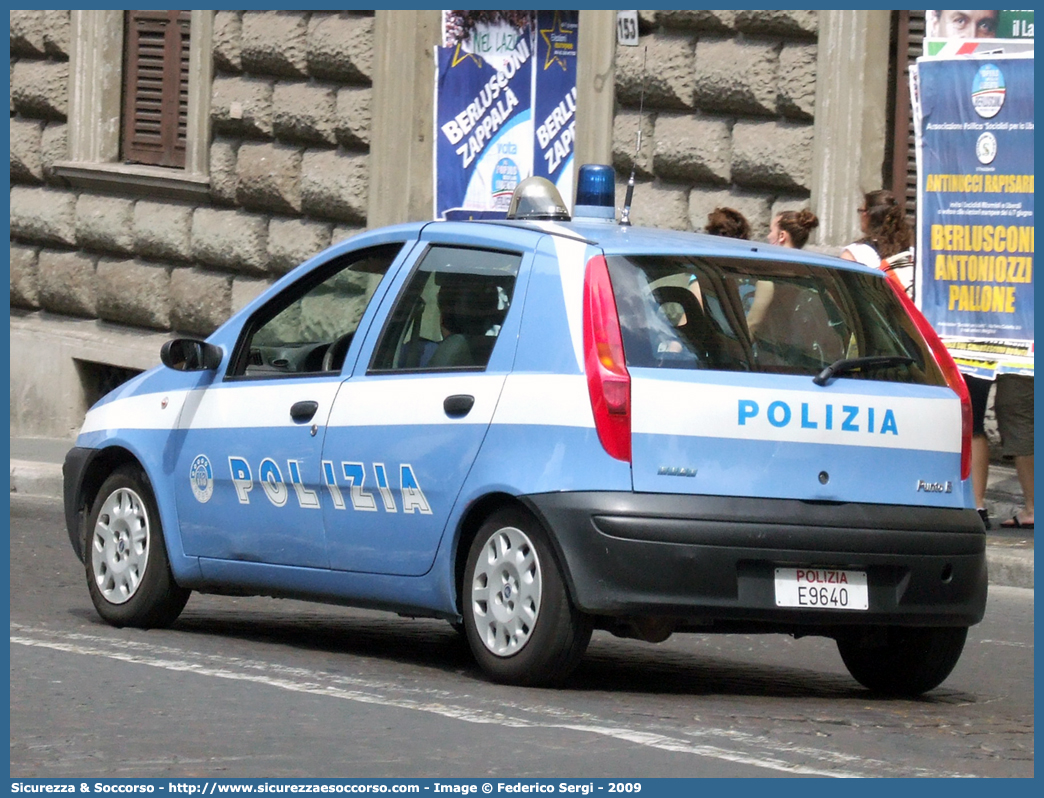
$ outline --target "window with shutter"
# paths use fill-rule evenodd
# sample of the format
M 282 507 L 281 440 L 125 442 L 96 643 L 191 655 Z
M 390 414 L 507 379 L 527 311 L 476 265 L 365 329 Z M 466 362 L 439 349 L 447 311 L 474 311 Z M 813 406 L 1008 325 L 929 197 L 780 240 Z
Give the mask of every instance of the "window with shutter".
M 917 179 L 915 155 L 915 138 L 909 90 L 909 68 L 922 53 L 926 24 L 924 10 L 914 11 L 897 11 L 897 43 L 892 71 L 895 81 L 894 93 L 895 101 L 892 135 L 891 191 L 904 202 L 908 221 L 914 227 L 916 214 Z
M 121 156 L 125 162 L 180 168 L 186 165 L 191 11 L 126 11 L 123 118 Z

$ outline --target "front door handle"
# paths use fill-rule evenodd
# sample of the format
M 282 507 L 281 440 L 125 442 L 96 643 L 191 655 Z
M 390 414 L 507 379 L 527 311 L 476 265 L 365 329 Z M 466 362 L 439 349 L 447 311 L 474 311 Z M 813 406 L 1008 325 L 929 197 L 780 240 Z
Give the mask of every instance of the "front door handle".
M 475 400 L 474 396 L 468 395 L 451 395 L 444 400 L 444 410 L 446 414 L 451 417 L 462 417 L 467 415 L 473 407 Z
M 310 421 L 318 410 L 318 402 L 309 400 L 305 400 L 294 403 L 290 410 L 290 415 L 293 421 L 297 423 L 304 423 Z

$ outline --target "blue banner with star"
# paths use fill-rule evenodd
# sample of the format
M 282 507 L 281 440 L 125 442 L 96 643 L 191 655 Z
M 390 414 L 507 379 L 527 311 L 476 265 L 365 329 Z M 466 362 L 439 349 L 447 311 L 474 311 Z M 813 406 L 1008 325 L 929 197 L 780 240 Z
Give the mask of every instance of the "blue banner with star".
M 516 184 L 532 174 L 533 154 L 532 102 L 533 58 L 531 30 L 525 27 L 495 60 L 466 50 L 463 44 L 436 48 L 437 70 L 435 153 L 435 217 L 445 219 L 503 218 Z
M 579 11 L 507 12 L 452 12 L 444 12 L 443 45 L 436 48 L 435 144 L 435 219 L 476 219 L 503 218 L 518 183 L 534 174 L 552 180 L 568 207 L 573 203 L 574 146 L 576 126 L 576 81 Z
M 574 148 L 576 121 L 576 81 L 578 25 L 579 11 L 538 11 L 537 18 L 534 107 L 535 146 L 534 153 L 534 174 L 547 178 L 556 185 L 563 199 L 571 206 L 573 199 Z
M 998 372 L 1033 374 L 1034 326 L 1034 59 L 994 55 L 981 58 L 918 59 L 914 85 L 915 113 L 918 129 L 918 228 L 916 300 L 965 373 L 992 379 Z

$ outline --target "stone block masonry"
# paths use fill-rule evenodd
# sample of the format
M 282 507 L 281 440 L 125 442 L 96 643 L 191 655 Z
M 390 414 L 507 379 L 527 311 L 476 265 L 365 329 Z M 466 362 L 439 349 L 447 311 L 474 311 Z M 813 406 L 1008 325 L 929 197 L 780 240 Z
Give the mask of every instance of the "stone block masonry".
M 212 47 L 214 74 L 209 89 L 208 196 L 201 200 L 170 199 L 133 186 L 85 190 L 53 174 L 53 163 L 69 161 L 70 51 L 76 31 L 69 11 L 12 10 L 11 15 L 11 305 L 15 307 L 174 333 L 208 334 L 274 280 L 324 248 L 366 226 L 372 93 L 374 19 L 372 12 L 257 11 L 224 10 L 213 13 Z
M 71 247 L 75 245 L 75 225 L 77 194 L 48 188 L 35 188 L 12 185 L 10 197 L 11 204 L 10 219 L 12 238 L 28 243 L 65 245 Z
M 134 201 L 127 199 L 85 193 L 80 193 L 76 203 L 76 244 L 84 249 L 117 254 L 131 254 L 134 250 L 133 220 L 134 214 Z
M 146 258 L 161 261 L 187 261 L 192 257 L 191 240 L 193 205 L 143 200 L 139 200 L 134 204 L 133 219 L 133 251 Z
M 37 120 L 27 120 L 12 117 L 10 121 L 10 170 L 12 182 L 38 183 L 43 181 L 42 160 L 42 133 L 45 127 L 45 122 Z
M 96 258 L 77 251 L 57 251 L 45 249 L 40 252 L 37 264 L 37 279 L 40 307 L 53 313 L 90 318 L 96 317 Z
M 170 328 L 171 296 L 171 282 L 169 270 L 162 266 L 134 260 L 120 260 L 102 258 L 98 261 L 96 279 L 97 295 L 96 299 L 98 316 L 103 319 L 125 324 L 131 323 L 135 326 L 164 330 Z
M 810 195 L 818 20 L 816 11 L 725 11 L 683 10 L 639 12 L 639 47 L 617 47 L 616 70 L 617 115 L 614 127 L 613 160 L 620 182 L 627 180 L 634 155 L 637 114 L 644 86 L 643 150 L 636 163 L 637 186 L 631 215 L 635 223 L 653 223 L 677 229 L 702 231 L 709 211 L 721 205 L 737 208 L 750 220 L 755 238 L 765 239 L 773 208 L 807 207 Z M 649 201 L 657 207 L 641 207 Z
M 38 269 L 38 258 L 39 252 L 36 248 L 23 246 L 12 243 L 10 249 L 10 282 L 11 306 L 34 310 L 39 308 Z
M 330 246 L 332 225 L 296 218 L 277 218 L 273 217 L 269 223 L 268 246 L 268 257 L 271 270 L 278 275 L 289 271 L 317 253 Z
M 68 105 L 68 88 L 69 67 L 68 62 L 22 59 L 11 64 L 11 99 L 15 112 L 23 118 L 52 119 L 65 119 Z
M 267 247 L 268 217 L 262 214 L 252 214 L 244 211 L 203 208 L 199 208 L 194 211 L 192 230 L 192 258 L 198 263 L 221 270 L 263 275 L 267 270 Z
M 230 276 L 198 269 L 180 268 L 173 271 L 170 279 L 172 324 L 176 329 L 201 335 L 207 334 L 231 315 L 232 288 L 233 280 Z
M 176 332 L 208 333 L 274 279 L 324 247 L 367 226 L 374 65 L 374 17 L 368 12 L 220 10 L 213 15 L 213 79 L 210 87 L 209 194 L 204 200 L 169 200 L 145 193 L 77 189 L 55 176 L 52 164 L 69 159 L 69 58 L 75 33 L 69 11 L 11 11 L 11 305 Z M 642 149 L 635 164 L 639 182 L 631 217 L 638 223 L 700 230 L 714 205 L 734 205 L 747 215 L 758 237 L 764 236 L 773 209 L 808 204 L 811 180 L 810 148 L 815 101 L 818 13 L 813 11 L 718 11 L 712 10 L 640 11 L 640 47 L 617 48 L 613 161 L 623 183 L 633 166 L 640 96 L 645 92 Z M 116 299 L 112 286 L 117 279 L 144 292 L 137 304 Z

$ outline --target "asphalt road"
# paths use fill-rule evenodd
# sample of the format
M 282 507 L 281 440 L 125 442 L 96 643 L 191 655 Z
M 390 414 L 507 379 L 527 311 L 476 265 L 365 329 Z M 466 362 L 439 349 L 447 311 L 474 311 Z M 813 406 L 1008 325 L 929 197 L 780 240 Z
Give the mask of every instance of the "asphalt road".
M 848 676 L 832 642 L 813 637 L 678 635 L 656 646 L 597 633 L 583 663 L 565 690 L 504 688 L 483 681 L 463 642 L 447 623 L 291 601 L 194 595 L 172 630 L 115 630 L 99 620 L 89 602 L 82 569 L 68 545 L 59 502 L 11 495 L 10 675 L 11 777 L 474 777 L 951 776 L 1033 776 L 1033 591 L 992 587 L 986 620 L 971 630 L 963 658 L 947 682 L 919 700 L 876 700 Z

